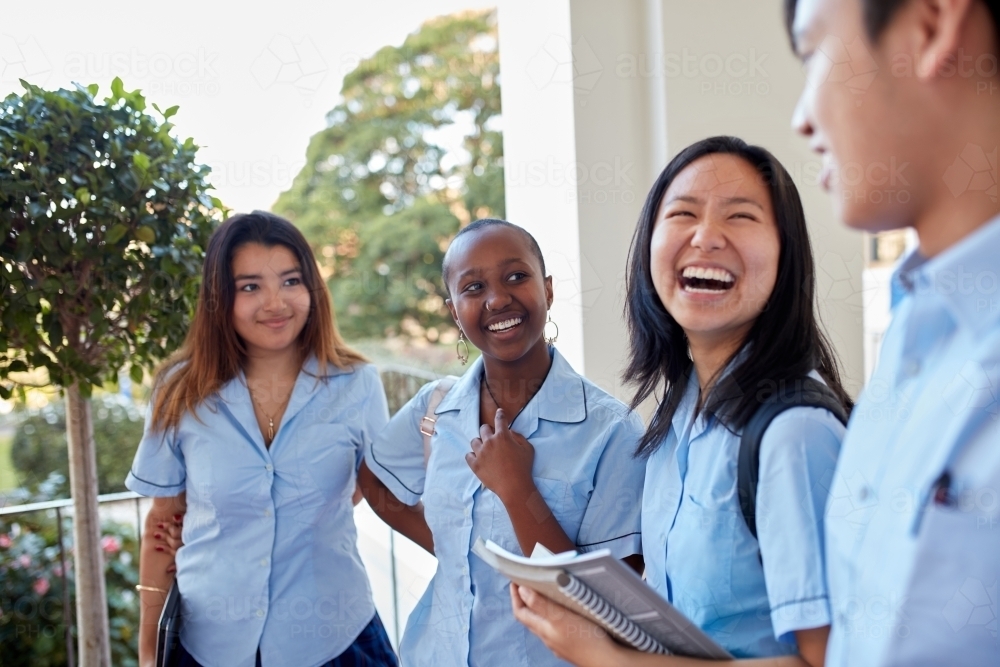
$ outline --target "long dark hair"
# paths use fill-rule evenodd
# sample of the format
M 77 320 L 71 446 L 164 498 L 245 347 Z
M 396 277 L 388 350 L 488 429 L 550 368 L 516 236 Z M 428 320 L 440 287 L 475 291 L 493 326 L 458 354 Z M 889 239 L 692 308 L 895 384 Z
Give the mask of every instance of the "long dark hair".
M 631 244 L 626 282 L 627 292 L 625 311 L 630 337 L 629 363 L 622 378 L 637 388 L 631 403 L 633 409 L 662 386 L 665 394 L 636 450 L 636 456 L 648 456 L 662 443 L 670 429 L 671 421 L 685 391 L 692 369 L 685 333 L 677 321 L 665 309 L 655 289 L 651 273 L 651 240 L 662 198 L 675 177 L 695 160 L 714 153 L 740 157 L 756 169 L 769 191 L 779 233 L 780 247 L 776 283 L 763 311 L 754 322 L 739 350 L 729 359 L 728 366 L 742 349 L 752 345 L 751 353 L 734 366 L 724 381 L 716 382 L 701 404 L 733 431 L 741 431 L 760 404 L 815 368 L 849 411 L 853 403 L 841 383 L 837 360 L 817 321 L 815 310 L 815 269 L 801 201 L 790 175 L 769 151 L 734 137 L 720 136 L 701 140 L 679 152 L 660 174 L 647 197 Z
M 345 344 L 336 327 L 330 296 L 308 243 L 300 231 L 285 219 L 267 212 L 255 211 L 251 213 L 232 216 L 213 233 L 208 245 L 196 311 L 184 344 L 157 372 L 154 384 L 157 388 L 152 423 L 154 431 L 176 427 L 185 412 L 192 412 L 205 400 L 238 374 L 246 360 L 246 349 L 233 324 L 232 314 L 236 293 L 232 265 L 234 253 L 243 245 L 254 243 L 268 247 L 283 246 L 293 253 L 301 268 L 303 281 L 311 296 L 310 312 L 298 341 L 304 356 L 312 352 L 317 358 L 322 376 L 328 364 L 343 368 L 366 359 Z M 169 372 L 180 364 L 177 372 Z

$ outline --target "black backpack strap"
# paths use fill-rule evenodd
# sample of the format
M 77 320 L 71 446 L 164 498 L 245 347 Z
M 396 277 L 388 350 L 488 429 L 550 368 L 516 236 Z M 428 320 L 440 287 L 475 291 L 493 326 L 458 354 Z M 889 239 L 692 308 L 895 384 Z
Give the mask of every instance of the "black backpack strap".
M 756 512 L 756 503 L 759 474 L 760 449 L 763 436 L 773 419 L 786 410 L 797 407 L 815 407 L 830 411 L 842 423 L 846 425 L 849 415 L 833 391 L 826 384 L 809 377 L 786 381 L 780 390 L 760 405 L 743 430 L 741 438 L 737 474 L 737 490 L 743 517 L 752 535 L 757 539 Z

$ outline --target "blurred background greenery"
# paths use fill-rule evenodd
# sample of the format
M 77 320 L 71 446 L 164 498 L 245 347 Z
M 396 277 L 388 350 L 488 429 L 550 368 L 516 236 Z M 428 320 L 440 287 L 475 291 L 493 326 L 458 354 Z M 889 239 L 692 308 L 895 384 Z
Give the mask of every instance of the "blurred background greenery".
M 457 331 L 446 308 L 440 268 L 444 252 L 459 227 L 479 218 L 505 216 L 499 60 L 495 11 L 472 11 L 430 20 L 396 46 L 384 47 L 345 76 L 340 101 L 327 115 L 327 127 L 309 140 L 305 165 L 272 209 L 298 226 L 310 242 L 332 294 L 339 326 L 347 341 L 381 367 L 391 406 L 395 409 L 432 376 L 464 372 L 456 356 Z M 10 516 L 0 520 L 0 665 L 66 665 L 63 607 L 63 574 L 58 545 L 59 520 L 54 509 Z M 40 373 L 31 372 L 24 397 L 0 402 L 0 507 L 69 497 L 65 401 Z M 100 495 L 124 491 L 124 482 L 143 431 L 144 410 L 150 393 L 149 375 L 138 383 L 122 372 L 117 380 L 95 390 L 91 403 Z M 119 518 L 104 521 L 102 546 L 107 564 L 113 665 L 135 665 L 137 612 L 133 589 L 137 576 L 135 526 Z M 73 591 L 71 520 L 62 514 L 70 605 Z

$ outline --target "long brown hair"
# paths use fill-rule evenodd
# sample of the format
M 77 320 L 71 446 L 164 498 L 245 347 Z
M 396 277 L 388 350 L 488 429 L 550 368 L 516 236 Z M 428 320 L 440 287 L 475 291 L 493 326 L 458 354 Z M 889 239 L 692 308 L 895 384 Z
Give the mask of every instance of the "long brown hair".
M 330 294 L 319 272 L 315 258 L 303 234 L 288 221 L 269 212 L 255 211 L 251 213 L 232 216 L 214 232 L 209 242 L 195 315 L 183 346 L 168 359 L 156 373 L 152 425 L 154 432 L 176 427 L 185 413 L 194 411 L 203 402 L 239 373 L 246 360 L 246 346 L 234 328 L 232 317 L 235 297 L 235 283 L 232 270 L 234 252 L 244 244 L 255 243 L 268 247 L 283 246 L 295 255 L 301 268 L 303 282 L 311 294 L 310 312 L 298 341 L 304 358 L 312 353 L 317 359 L 321 376 L 325 375 L 328 363 L 342 369 L 367 360 L 345 343 L 336 327 Z

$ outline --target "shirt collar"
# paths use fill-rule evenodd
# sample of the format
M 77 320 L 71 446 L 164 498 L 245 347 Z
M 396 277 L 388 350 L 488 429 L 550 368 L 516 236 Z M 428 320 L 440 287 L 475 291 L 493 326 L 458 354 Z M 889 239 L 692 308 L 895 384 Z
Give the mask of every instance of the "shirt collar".
M 700 393 L 700 385 L 693 365 L 689 371 L 687 384 L 682 398 L 675 411 L 671 422 L 678 437 L 690 423 L 694 412 L 697 406 Z M 723 383 L 737 366 L 748 358 L 751 353 L 752 344 L 747 343 L 740 350 L 726 365 L 713 386 L 725 389 L 734 389 L 738 391 L 738 387 L 723 387 Z M 702 429 L 713 415 L 705 411 L 704 405 L 698 415 L 702 425 Z M 727 396 L 727 398 L 738 398 L 738 396 Z
M 1000 215 L 937 256 L 928 259 L 915 250 L 905 259 L 893 273 L 893 285 L 903 292 L 918 297 L 932 296 L 940 299 L 958 323 L 977 331 L 994 324 L 1000 315 L 1000 231 Z
M 298 375 L 286 408 L 281 418 L 281 425 L 288 423 L 298 412 L 310 402 L 329 378 L 339 375 L 354 373 L 354 366 L 341 368 L 331 363 L 326 364 L 325 373 L 321 373 L 319 362 L 314 355 L 310 355 L 303 363 L 302 368 Z M 242 369 L 239 374 L 228 382 L 219 390 L 218 394 L 225 408 L 240 424 L 249 438 L 260 447 L 264 448 L 263 438 L 257 425 L 252 402 Z
M 523 417 L 563 423 L 581 423 L 587 416 L 586 397 L 582 378 L 556 348 L 550 348 L 551 366 L 542 386 L 523 411 Z M 484 370 L 482 357 L 479 357 L 442 400 L 435 412 L 439 414 L 449 411 L 461 410 L 467 406 L 473 406 L 478 409 L 480 385 Z
M 674 431 L 678 438 L 683 434 L 690 423 L 698 400 L 700 390 L 696 374 L 692 366 L 689 373 L 684 393 L 672 417 L 671 421 Z

